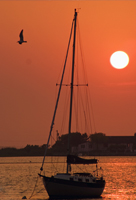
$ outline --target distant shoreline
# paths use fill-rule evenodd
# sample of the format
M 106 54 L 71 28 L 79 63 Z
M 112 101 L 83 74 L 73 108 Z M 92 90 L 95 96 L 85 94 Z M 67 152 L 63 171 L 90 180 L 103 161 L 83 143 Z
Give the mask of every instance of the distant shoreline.
M 136 153 L 126 153 L 128 154 L 120 153 L 113 154 L 112 152 L 112 154 L 108 153 L 93 153 L 95 154 L 85 155 L 80 155 L 79 157 L 91 156 L 92 157 L 99 156 L 99 157 L 103 156 L 107 157 L 112 156 L 136 156 Z M 23 155 L 0 155 L 0 157 L 42 157 L 45 155 L 33 155 L 35 154 L 31 155 L 25 155 L 21 154 Z M 59 155 L 56 154 L 52 155 L 46 155 L 49 156 L 53 157 L 54 156 L 59 157 L 68 156 L 66 155 Z

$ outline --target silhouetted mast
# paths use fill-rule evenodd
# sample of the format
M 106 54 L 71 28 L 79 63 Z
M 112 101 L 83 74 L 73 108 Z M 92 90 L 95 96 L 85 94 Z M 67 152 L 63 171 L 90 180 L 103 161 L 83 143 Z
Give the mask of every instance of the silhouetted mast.
M 68 134 L 69 132 L 68 143 L 68 154 L 70 154 L 70 138 L 71 128 L 72 114 L 72 110 L 73 94 L 73 88 L 74 76 L 74 72 L 75 56 L 75 49 L 76 33 L 76 23 L 77 15 L 76 8 L 73 22 L 74 20 L 74 31 L 73 46 L 73 51 L 72 66 L 72 71 L 71 78 L 71 82 L 70 86 L 71 86 L 70 103 L 70 107 L 69 120 L 69 127 Z M 68 167 L 69 169 L 69 164 L 67 162 L 67 174 L 69 170 Z

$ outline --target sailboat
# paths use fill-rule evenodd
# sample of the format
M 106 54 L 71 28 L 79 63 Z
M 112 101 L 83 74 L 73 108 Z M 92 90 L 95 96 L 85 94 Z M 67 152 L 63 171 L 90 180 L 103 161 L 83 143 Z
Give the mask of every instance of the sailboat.
M 39 176 L 42 177 L 44 186 L 50 198 L 64 199 L 65 198 L 85 198 L 100 197 L 104 189 L 105 185 L 105 181 L 103 177 L 103 175 L 99 176 L 98 175 L 98 168 L 97 166 L 98 160 L 94 158 L 92 159 L 85 159 L 71 154 L 70 144 L 70 140 L 69 138 L 68 140 L 68 144 L 67 161 L 66 172 L 64 173 L 58 173 L 50 177 L 42 174 L 43 170 L 43 167 L 46 155 L 47 155 L 48 147 L 55 119 L 57 109 L 63 80 L 66 64 L 69 48 L 71 37 L 73 31 L 73 27 L 74 27 L 73 40 L 73 44 L 72 65 L 71 81 L 70 86 L 70 101 L 69 128 L 68 133 L 70 139 L 70 136 L 71 132 L 72 110 L 73 92 L 74 82 L 73 84 L 74 76 L 74 71 L 75 55 L 75 51 L 76 29 L 77 16 L 78 12 L 75 8 L 74 18 L 72 22 L 72 26 L 66 56 L 65 62 L 61 79 L 59 86 L 59 89 L 56 103 L 52 121 L 51 125 L 48 139 L 42 164 Z M 97 173 L 96 175 L 92 175 L 94 174 L 88 172 L 86 173 L 77 172 L 75 173 L 71 173 L 71 165 L 81 165 L 79 164 L 90 165 L 88 164 L 95 165 L 96 165 L 96 169 Z

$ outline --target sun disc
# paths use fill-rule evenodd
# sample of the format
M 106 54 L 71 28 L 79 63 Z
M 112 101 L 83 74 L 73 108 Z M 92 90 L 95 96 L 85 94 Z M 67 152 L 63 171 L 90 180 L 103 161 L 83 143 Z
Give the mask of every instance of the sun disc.
M 127 55 L 128 54 L 122 51 L 117 51 L 113 53 L 110 58 L 110 62 L 113 67 L 117 69 L 121 69 L 126 67 L 128 65 L 129 61 L 129 56 Z

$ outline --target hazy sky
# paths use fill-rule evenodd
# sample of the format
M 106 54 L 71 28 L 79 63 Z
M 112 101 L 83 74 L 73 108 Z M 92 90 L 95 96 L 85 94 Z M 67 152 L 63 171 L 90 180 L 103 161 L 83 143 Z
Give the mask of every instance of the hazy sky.
M 92 103 L 96 129 L 97 132 L 102 132 L 108 135 L 133 135 L 136 131 L 136 36 L 136 1 L 97 1 L 0 1 L 0 146 L 10 146 L 21 147 L 28 144 L 41 145 L 46 143 L 54 110 L 56 94 L 56 84 L 60 71 L 63 66 L 75 7 L 80 9 L 78 15 L 85 63 L 86 63 L 88 78 L 91 90 Z M 109 61 L 111 54 L 118 50 L 125 51 L 129 56 L 130 60 L 129 64 L 126 68 L 119 70 L 112 67 Z M 24 38 L 28 42 L 19 46 L 18 42 L 21 29 L 24 29 Z

